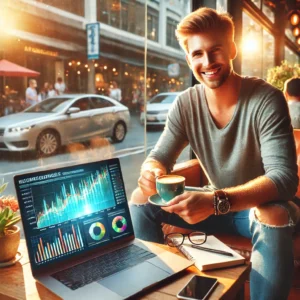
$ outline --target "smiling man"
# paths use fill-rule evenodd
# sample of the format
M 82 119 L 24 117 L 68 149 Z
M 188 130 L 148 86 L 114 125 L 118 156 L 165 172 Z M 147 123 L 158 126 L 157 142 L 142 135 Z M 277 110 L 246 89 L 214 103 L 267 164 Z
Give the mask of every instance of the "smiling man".
M 255 78 L 241 76 L 234 72 L 232 62 L 237 53 L 234 41 L 234 26 L 230 16 L 208 8 L 200 8 L 183 19 L 177 27 L 176 34 L 180 44 L 185 51 L 188 64 L 199 83 L 180 94 L 169 112 L 167 124 L 156 146 L 142 165 L 139 186 L 132 195 L 131 204 L 136 236 L 142 239 L 163 243 L 164 239 L 161 224 L 163 223 L 213 234 L 219 232 L 241 235 L 252 239 L 253 246 L 252 257 L 252 269 L 250 277 L 250 287 L 251 299 L 287 299 L 292 278 L 293 265 L 292 232 L 296 222 L 296 207 L 292 201 L 298 185 L 295 145 L 287 104 L 282 93 L 262 80 Z M 209 185 L 196 192 L 186 192 L 174 198 L 167 207 L 161 208 L 147 203 L 148 196 L 156 194 L 155 177 L 170 172 L 180 153 L 189 143 L 209 180 Z

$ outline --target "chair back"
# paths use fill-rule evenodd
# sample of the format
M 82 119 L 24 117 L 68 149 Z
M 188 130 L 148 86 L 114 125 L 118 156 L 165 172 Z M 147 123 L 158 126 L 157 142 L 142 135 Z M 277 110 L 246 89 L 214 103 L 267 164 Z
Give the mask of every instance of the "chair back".
M 300 129 L 295 129 L 293 130 L 294 134 L 295 141 L 296 147 L 297 159 L 298 171 L 298 175 L 300 179 Z M 300 184 L 298 184 L 298 188 L 297 191 L 296 196 L 300 198 Z

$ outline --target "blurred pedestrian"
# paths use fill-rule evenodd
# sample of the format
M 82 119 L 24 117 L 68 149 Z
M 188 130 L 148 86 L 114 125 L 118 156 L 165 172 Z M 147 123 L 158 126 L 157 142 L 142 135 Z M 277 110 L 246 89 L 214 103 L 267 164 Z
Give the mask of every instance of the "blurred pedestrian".
M 48 97 L 54 97 L 56 94 L 56 92 L 54 88 L 53 89 L 53 84 L 50 83 L 49 86 L 48 93 Z
M 286 81 L 284 85 L 284 94 L 288 104 L 289 108 L 290 115 L 293 128 L 298 129 L 300 129 L 300 78 L 296 77 L 286 80 Z
M 40 93 L 38 95 L 38 101 L 40 102 L 48 98 L 49 96 L 48 97 L 49 87 L 49 83 L 47 82 L 45 82 L 43 88 L 42 88 Z
M 57 95 L 61 95 L 64 94 L 65 90 L 66 90 L 66 86 L 64 82 L 63 81 L 62 77 L 58 77 L 54 87 L 55 87 L 55 88 Z
M 113 81 L 112 83 L 112 87 L 110 89 L 109 97 L 110 97 L 120 102 L 121 102 L 122 98 L 122 95 L 121 90 L 118 86 L 116 82 L 117 81 Z
M 30 106 L 35 104 L 38 103 L 38 99 L 37 92 L 36 87 L 37 89 L 37 83 L 35 79 L 30 79 L 29 82 L 29 86 L 26 90 L 25 96 L 26 100 L 26 104 Z

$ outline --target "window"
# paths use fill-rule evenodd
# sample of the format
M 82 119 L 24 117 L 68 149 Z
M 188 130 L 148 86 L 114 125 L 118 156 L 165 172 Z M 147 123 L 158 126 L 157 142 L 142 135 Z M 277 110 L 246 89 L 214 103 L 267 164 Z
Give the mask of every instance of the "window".
M 275 5 L 270 1 L 263 1 L 262 10 L 262 11 L 269 20 L 274 23 L 275 18 L 275 14 L 274 11 Z
M 68 12 L 70 12 L 77 15 L 84 16 L 84 0 L 75 0 L 77 1 L 71 0 L 35 0 L 38 2 L 44 3 L 44 4 L 52 6 Z
M 261 6 L 261 0 L 251 0 L 253 4 L 254 3 L 259 9 Z
M 0 156 L 5 147 L 6 155 L 1 155 L 0 167 L 3 177 L 10 182 L 6 192 L 14 195 L 13 176 L 18 173 L 52 168 L 64 165 L 75 165 L 88 160 L 98 160 L 119 156 L 123 172 L 128 199 L 137 184 L 140 167 L 145 155 L 151 150 L 162 133 L 163 125 L 147 129 L 141 121 L 142 112 L 147 111 L 147 105 L 152 98 L 161 93 L 176 93 L 184 90 L 191 85 L 190 71 L 185 60 L 184 51 L 179 47 L 174 31 L 177 24 L 190 10 L 190 1 L 140 0 L 95 0 L 96 8 L 89 5 L 95 1 L 83 0 L 49 0 L 25 1 L 11 0 L 4 2 L 4 9 L 0 11 L 0 21 L 5 23 L 5 37 L 0 42 L 0 57 L 40 73 L 36 78 L 38 95 L 45 88 L 52 92 L 52 99 L 47 99 L 28 109 L 31 121 L 43 118 L 41 124 L 61 128 L 58 134 L 46 127 L 39 133 L 37 123 L 23 124 L 21 117 L 16 114 L 26 108 L 25 91 L 28 86 L 30 77 L 6 77 L 4 82 L 0 76 L 1 98 L 5 100 L 0 103 L 0 130 L 3 134 L 0 146 Z M 5 135 L 5 124 L 1 120 L 7 114 L 16 116 L 20 133 L 25 130 L 32 138 L 32 142 L 11 144 Z M 100 56 L 91 60 L 87 59 L 87 39 L 85 25 L 96 20 L 100 23 Z M 117 105 L 105 98 L 116 85 L 122 91 L 121 103 Z M 35 133 L 51 142 L 51 153 L 42 153 Z M 60 77 L 66 88 L 61 96 L 52 87 L 58 82 Z M 145 21 L 147 21 L 148 33 L 147 55 L 145 59 Z M 177 161 L 189 159 L 189 152 L 187 148 Z M 95 108 L 104 108 L 112 113 L 96 114 Z M 78 107 L 81 111 L 72 110 L 66 113 L 69 107 Z M 74 103 L 74 97 L 81 97 L 85 97 Z M 149 13 L 145 20 L 145 4 Z M 94 114 L 92 119 L 89 114 Z
M 274 1 L 258 0 L 251 0 L 252 3 L 256 5 L 269 20 L 274 23 L 275 15 L 274 11 L 275 7 Z
M 147 19 L 148 23 L 147 25 L 148 29 L 148 39 L 155 41 L 158 41 L 158 34 L 159 30 L 158 26 L 158 11 L 155 10 L 149 7 L 148 8 L 148 15 Z
M 83 98 L 81 99 L 76 101 L 71 107 L 75 107 L 80 108 L 80 111 L 84 111 L 92 109 L 91 108 L 91 104 L 89 98 Z
M 266 79 L 267 77 L 267 71 L 274 66 L 275 62 L 275 52 L 274 54 L 275 44 L 274 37 L 265 30 L 263 30 L 263 37 L 262 54 L 263 58 L 262 67 L 262 78 Z
M 177 94 L 173 95 L 168 94 L 164 95 L 159 95 L 154 98 L 149 102 L 152 103 L 159 103 L 164 104 L 169 103 L 173 103 L 176 98 Z
M 287 47 L 285 47 L 285 61 L 286 59 L 288 63 L 292 65 L 294 64 L 298 64 L 299 62 L 299 58 L 297 54 L 296 54 L 291 50 Z
M 94 108 L 103 108 L 115 106 L 112 102 L 109 101 L 99 97 L 95 98 L 97 97 L 91 97 L 91 100 Z
M 26 109 L 26 112 L 33 113 L 35 112 L 40 113 L 38 112 L 47 113 L 54 113 L 62 111 L 67 107 L 68 107 L 70 103 L 73 100 L 70 98 L 52 98 L 50 99 L 46 99 L 34 106 L 30 106 L 30 107 Z
M 178 22 L 173 19 L 172 20 L 169 16 L 167 19 L 167 31 L 166 33 L 167 41 L 166 41 L 168 46 L 178 49 L 180 49 L 180 47 L 176 38 L 175 33 L 176 27 Z
M 242 52 L 242 74 L 245 75 L 255 76 L 266 79 L 268 69 L 274 66 L 274 37 L 265 30 L 245 13 L 243 13 L 243 29 Z
M 140 36 L 144 36 L 145 32 L 145 24 L 144 20 L 145 10 L 145 5 L 137 1 L 131 0 L 97 0 L 98 5 L 97 8 L 97 19 L 101 22 L 120 29 L 136 34 Z M 155 41 L 158 41 L 158 23 L 159 15 L 158 11 L 148 6 L 148 15 L 147 19 L 148 23 L 148 39 Z

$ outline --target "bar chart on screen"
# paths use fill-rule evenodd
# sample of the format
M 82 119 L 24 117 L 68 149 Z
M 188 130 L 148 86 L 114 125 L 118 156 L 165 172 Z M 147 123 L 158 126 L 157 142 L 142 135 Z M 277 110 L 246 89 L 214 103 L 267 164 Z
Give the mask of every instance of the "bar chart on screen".
M 80 228 L 77 223 L 77 225 L 68 225 L 60 228 L 47 234 L 43 234 L 32 238 L 31 242 L 34 250 L 35 248 L 35 252 L 34 258 L 36 263 L 40 264 L 48 261 L 71 253 L 72 252 L 79 251 L 83 249 L 84 245 Z

